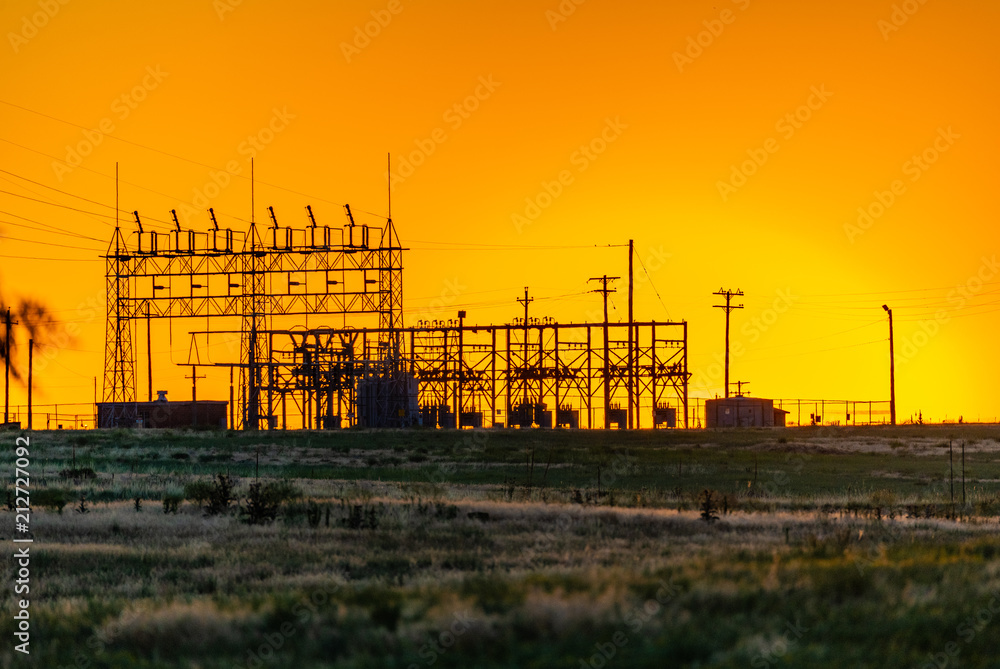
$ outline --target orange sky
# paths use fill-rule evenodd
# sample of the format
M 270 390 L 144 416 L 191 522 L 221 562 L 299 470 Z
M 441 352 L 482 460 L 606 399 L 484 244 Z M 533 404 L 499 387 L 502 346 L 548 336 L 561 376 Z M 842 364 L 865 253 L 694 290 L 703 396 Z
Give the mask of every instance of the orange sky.
M 406 245 L 405 318 L 452 318 L 463 307 L 472 323 L 507 322 L 519 313 L 515 299 L 527 284 L 536 298 L 533 314 L 580 321 L 601 307 L 586 278 L 627 272 L 625 249 L 537 248 L 624 244 L 631 237 L 653 281 L 637 266 L 636 317 L 689 320 L 692 396 L 720 394 L 723 315 L 712 293 L 720 288 L 743 289 L 745 309 L 733 313 L 733 379 L 749 381 L 752 394 L 770 397 L 888 399 L 887 301 L 896 318 L 898 412 L 901 420 L 921 409 L 926 419 L 994 420 L 1000 412 L 993 390 L 1000 359 L 995 336 L 1000 275 L 995 196 L 1000 5 L 990 0 L 813 3 L 754 0 L 610 3 L 602 0 L 352 1 L 175 0 L 171 3 L 60 0 L 0 2 L 0 50 L 0 289 L 7 300 L 34 295 L 49 304 L 61 328 L 79 325 L 80 335 L 56 351 L 38 373 L 36 403 L 89 402 L 103 367 L 104 313 L 105 290 L 103 261 L 94 261 L 112 231 L 105 218 L 56 207 L 51 202 L 105 214 L 114 203 L 114 164 L 121 163 L 121 207 L 158 226 L 176 208 L 188 226 L 206 230 L 211 205 L 224 225 L 243 228 L 250 215 L 249 156 L 255 152 L 258 221 L 272 204 L 284 225 L 304 225 L 306 204 L 323 224 L 341 225 L 345 201 L 373 226 L 386 212 L 386 152 L 394 162 L 393 218 Z M 187 351 L 183 322 L 172 333 L 154 328 L 154 385 L 176 399 L 189 398 Z M 210 372 L 198 397 L 227 397 L 228 373 Z M 212 173 L 230 164 L 240 171 L 224 188 L 214 189 Z M 626 316 L 625 281 L 619 281 L 611 319 Z M 100 241 L 35 230 L 47 225 Z M 139 398 L 145 399 L 144 365 L 139 364 Z M 24 402 L 23 387 L 14 385 L 12 403 Z M 859 207 L 873 214 L 858 225 Z

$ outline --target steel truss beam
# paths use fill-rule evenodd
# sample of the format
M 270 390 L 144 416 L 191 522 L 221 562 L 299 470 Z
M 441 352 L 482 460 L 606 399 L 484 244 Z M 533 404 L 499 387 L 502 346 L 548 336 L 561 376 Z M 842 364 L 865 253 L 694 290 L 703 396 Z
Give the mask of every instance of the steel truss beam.
M 268 394 L 268 406 L 281 407 L 281 427 L 303 427 L 369 424 L 360 418 L 357 389 L 369 379 L 383 377 L 386 333 L 401 336 L 401 379 L 415 378 L 417 397 L 424 420 L 443 427 L 509 425 L 558 425 L 591 428 L 603 427 L 605 412 L 620 429 L 626 427 L 630 351 L 635 362 L 634 374 L 638 413 L 647 427 L 688 426 L 687 323 L 634 323 L 630 350 L 627 323 L 608 324 L 610 402 L 604 407 L 604 323 L 560 324 L 546 320 L 528 325 L 455 326 L 439 323 L 400 329 L 315 329 L 307 331 L 275 330 L 267 331 L 269 381 L 260 389 Z
M 349 317 L 376 316 L 383 331 L 380 374 L 392 376 L 401 358 L 398 331 L 402 326 L 402 249 L 391 220 L 383 230 L 355 224 L 339 228 L 315 225 L 301 229 L 275 225 L 260 231 L 254 223 L 246 234 L 224 228 L 205 232 L 178 229 L 169 233 L 139 231 L 127 237 L 117 227 L 107 253 L 108 314 L 103 397 L 115 414 L 101 424 L 135 425 L 135 357 L 131 333 L 137 319 L 209 318 L 223 326 L 239 322 L 241 345 L 239 413 L 242 429 L 260 429 L 275 411 L 261 389 L 277 384 L 266 335 L 276 316 L 343 316 L 345 325 Z M 377 247 L 368 245 L 372 230 L 382 239 Z M 390 411 L 391 398 L 387 397 L 382 411 Z

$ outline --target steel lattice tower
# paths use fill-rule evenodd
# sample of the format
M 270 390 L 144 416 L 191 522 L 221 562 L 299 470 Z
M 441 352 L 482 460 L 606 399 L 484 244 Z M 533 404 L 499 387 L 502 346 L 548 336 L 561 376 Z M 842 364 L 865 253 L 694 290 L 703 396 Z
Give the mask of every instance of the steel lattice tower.
M 105 369 L 103 387 L 103 396 L 106 403 L 102 423 L 106 425 L 130 427 L 135 425 L 136 419 L 135 357 L 132 342 L 132 320 L 134 316 L 130 288 L 132 272 L 132 257 L 127 250 L 120 228 L 116 227 L 106 256 L 107 310 Z

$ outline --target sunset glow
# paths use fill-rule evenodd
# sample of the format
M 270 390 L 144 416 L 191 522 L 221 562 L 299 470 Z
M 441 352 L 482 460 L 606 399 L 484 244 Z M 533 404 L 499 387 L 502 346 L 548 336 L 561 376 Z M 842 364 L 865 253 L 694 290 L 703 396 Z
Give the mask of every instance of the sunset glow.
M 35 403 L 85 415 L 104 372 L 105 253 L 116 222 L 115 164 L 120 169 L 120 226 L 131 234 L 134 210 L 152 230 L 172 230 L 171 209 L 184 229 L 210 230 L 209 206 L 223 227 L 245 230 L 251 218 L 266 223 L 271 205 L 282 225 L 305 226 L 308 204 L 322 225 L 342 226 L 347 202 L 359 223 L 381 227 L 390 210 L 405 248 L 404 320 L 453 319 L 461 308 L 471 324 L 509 323 L 521 311 L 516 299 L 530 287 L 533 315 L 568 322 L 601 321 L 601 298 L 587 278 L 616 275 L 610 321 L 627 319 L 627 241 L 634 238 L 636 320 L 688 320 L 692 398 L 723 394 L 723 314 L 714 291 L 742 289 L 744 309 L 732 312 L 732 377 L 762 398 L 889 399 L 888 304 L 894 317 L 898 419 L 996 421 L 1000 410 L 993 388 L 1000 357 L 995 335 L 1000 319 L 996 176 L 1000 4 L 986 0 L 815 3 L 742 0 L 652 3 L 591 0 L 428 1 L 186 0 L 164 3 L 62 0 L 0 2 L 4 44 L 0 49 L 0 292 L 7 303 L 30 297 L 48 305 L 56 330 L 35 352 Z M 176 399 L 190 399 L 189 331 L 206 327 L 195 321 L 152 327 L 153 385 Z M 198 398 L 228 399 L 229 372 L 209 370 Z M 137 396 L 146 399 L 146 332 L 137 330 Z M 25 384 L 13 382 L 11 405 L 26 403 Z M 28 333 L 15 330 L 25 360 Z M 250 158 L 255 180 L 251 212 Z

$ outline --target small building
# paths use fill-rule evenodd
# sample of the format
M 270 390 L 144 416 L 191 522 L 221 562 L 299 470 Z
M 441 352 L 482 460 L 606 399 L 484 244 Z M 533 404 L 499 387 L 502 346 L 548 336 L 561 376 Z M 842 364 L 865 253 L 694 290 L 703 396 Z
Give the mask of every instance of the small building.
M 128 411 L 119 403 L 98 402 L 98 428 L 128 427 L 119 422 L 115 423 L 114 416 L 135 415 L 135 427 L 154 428 L 226 428 L 228 402 L 207 400 L 171 402 L 164 400 L 129 403 Z
M 786 411 L 774 408 L 772 400 L 760 398 L 741 396 L 711 399 L 705 401 L 706 421 L 706 428 L 743 427 L 784 427 Z

